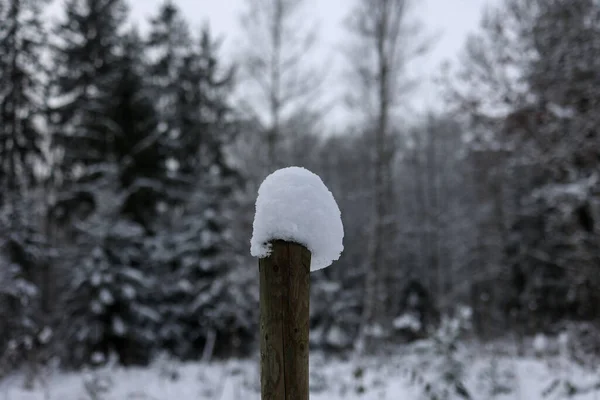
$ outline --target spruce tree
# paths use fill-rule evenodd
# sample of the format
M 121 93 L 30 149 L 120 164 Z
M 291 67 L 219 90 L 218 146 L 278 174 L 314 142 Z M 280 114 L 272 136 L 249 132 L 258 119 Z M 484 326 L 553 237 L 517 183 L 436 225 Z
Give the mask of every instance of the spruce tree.
M 123 27 L 128 12 L 123 0 L 68 0 L 65 4 L 65 16 L 55 31 L 56 47 L 54 54 L 55 84 L 53 90 L 52 124 L 54 128 L 53 137 L 54 146 L 62 157 L 60 164 L 64 178 L 69 179 L 82 173 L 82 168 L 92 166 L 98 167 L 114 160 L 114 143 L 118 132 L 107 110 L 111 107 L 117 78 Z
M 182 357 L 197 358 L 214 350 L 217 354 L 238 350 L 242 352 L 241 344 L 252 337 L 255 317 L 250 281 L 251 275 L 244 272 L 241 254 L 248 252 L 238 244 L 235 229 L 243 177 L 227 157 L 227 149 L 236 131 L 235 121 L 229 104 L 233 77 L 231 69 L 221 67 L 215 44 L 208 29 L 204 29 L 193 51 L 185 57 L 179 80 L 186 94 L 180 101 L 178 112 L 185 118 L 188 129 L 170 143 L 176 150 L 179 178 L 189 183 L 190 190 L 180 218 L 173 225 L 169 235 L 156 242 L 155 264 L 169 266 L 162 287 L 162 312 L 166 323 L 160 333 L 166 347 Z
M 55 106 L 52 111 L 55 136 L 55 149 L 63 155 L 60 163 L 64 187 L 53 210 L 64 210 L 69 216 L 61 219 L 63 229 L 69 232 L 69 241 L 63 244 L 64 258 L 68 271 L 64 302 L 70 318 L 63 328 L 68 347 L 67 362 L 71 365 L 104 362 L 114 353 L 123 364 L 147 363 L 154 352 L 154 333 L 159 320 L 150 297 L 154 289 L 154 274 L 149 268 L 145 251 L 146 242 L 155 229 L 157 204 L 168 193 L 165 186 L 166 162 L 161 145 L 154 105 L 145 80 L 146 70 L 142 41 L 136 32 L 122 32 L 127 15 L 123 2 L 115 0 L 91 1 L 68 1 L 65 19 L 56 32 L 60 35 L 55 58 L 61 62 L 55 84 Z M 84 215 L 77 211 L 82 199 L 91 206 Z
M 38 222 L 41 216 L 38 199 L 31 196 L 22 196 L 12 207 L 0 207 L 0 321 L 0 377 L 5 367 L 14 368 L 24 361 L 31 361 L 30 368 L 37 362 L 33 359 L 41 354 L 41 346 L 46 345 L 50 335 L 45 335 L 52 332 L 49 325 L 52 321 L 49 314 L 50 305 L 42 303 L 46 300 L 43 290 L 48 265 L 49 251 L 46 239 L 42 234 Z
M 38 206 L 41 202 L 30 189 L 39 181 L 38 167 L 44 163 L 43 146 L 44 134 L 43 129 L 44 86 L 45 68 L 41 62 L 46 36 L 40 17 L 45 2 L 36 0 L 2 0 L 0 4 L 0 321 L 0 365 L 9 358 L 15 362 L 20 362 L 34 354 L 34 349 L 39 343 L 37 335 L 44 329 L 46 318 L 42 314 L 40 285 L 48 255 L 48 250 L 40 233 Z
M 462 83 L 454 88 L 454 102 L 468 118 L 479 145 L 491 154 L 505 152 L 503 160 L 488 163 L 502 172 L 496 176 L 497 185 L 509 200 L 498 199 L 499 206 L 494 212 L 501 222 L 494 232 L 485 234 L 488 244 L 495 233 L 501 237 L 494 244 L 504 249 L 504 264 L 510 267 L 500 270 L 511 293 L 506 303 L 512 317 L 534 331 L 568 317 L 595 319 L 600 317 L 597 294 L 589 289 L 600 283 L 591 265 L 598 264 L 597 219 L 594 215 L 600 201 L 598 194 L 600 186 L 597 173 L 600 163 L 598 123 L 600 77 L 598 73 L 600 40 L 600 6 L 593 0 L 556 0 L 548 1 L 506 0 L 498 7 L 490 11 L 483 22 L 481 34 L 469 40 L 461 70 Z
M 161 317 L 154 309 L 157 305 L 152 295 L 156 288 L 156 273 L 150 268 L 145 251 L 146 245 L 155 227 L 156 219 L 155 213 L 157 202 L 165 197 L 165 163 L 158 139 L 156 118 L 153 105 L 144 81 L 145 65 L 142 51 L 143 46 L 138 34 L 134 31 L 124 36 L 119 60 L 115 60 L 116 71 L 115 76 L 116 84 L 111 95 L 113 102 L 104 115 L 114 125 L 113 157 L 115 165 L 113 186 L 105 189 L 104 195 L 114 196 L 111 209 L 107 210 L 108 224 L 102 214 L 96 215 L 91 224 L 96 234 L 87 235 L 86 241 L 93 244 L 93 249 L 82 254 L 76 262 L 76 270 L 71 288 L 68 304 L 76 322 L 71 327 L 69 336 L 77 346 L 70 361 L 74 364 L 103 361 L 111 354 L 116 354 L 122 364 L 143 364 L 149 362 L 156 347 L 155 332 Z M 98 188 L 96 196 L 102 195 L 104 189 Z
M 154 97 L 156 103 L 164 145 L 179 141 L 181 135 L 189 135 L 189 131 L 194 128 L 193 121 L 190 121 L 190 114 L 197 111 L 185 106 L 190 101 L 187 92 L 191 89 L 189 81 L 183 82 L 181 81 L 185 64 L 193 57 L 193 41 L 186 21 L 177 7 L 171 0 L 166 0 L 160 7 L 156 16 L 150 19 L 150 30 L 147 42 L 147 48 L 151 56 L 148 70 Z M 197 82 L 192 82 L 191 87 L 195 86 Z
M 41 130 L 41 115 L 44 105 L 44 87 L 43 78 L 45 69 L 40 60 L 45 43 L 45 32 L 40 18 L 43 2 L 38 0 L 2 0 L 0 11 L 0 185 L 1 190 L 0 203 L 7 192 L 28 186 L 35 182 L 35 165 L 43 161 L 42 146 L 43 134 Z
M 147 233 L 155 232 L 152 225 L 156 220 L 156 207 L 159 202 L 169 203 L 172 190 L 172 181 L 167 173 L 168 150 L 163 145 L 164 134 L 160 129 L 151 87 L 145 79 L 147 68 L 145 60 L 143 43 L 137 32 L 133 31 L 128 34 L 124 41 L 123 55 L 119 63 L 119 70 L 116 88 L 112 95 L 113 101 L 112 107 L 109 111 L 109 116 L 116 129 L 117 134 L 114 143 L 114 155 L 118 164 L 120 185 L 127 193 L 121 211 L 124 215 L 144 227 Z
M 183 17 L 178 7 L 170 0 L 166 0 L 161 5 L 156 16 L 150 19 L 150 31 L 147 40 L 147 47 L 153 54 L 149 69 L 153 85 L 159 92 L 155 94 L 162 96 L 159 100 L 159 111 L 165 119 L 173 118 L 176 113 L 175 93 L 178 89 L 176 79 L 183 62 L 183 58 L 191 52 L 192 40 L 187 22 Z M 169 120 L 165 122 L 175 122 Z

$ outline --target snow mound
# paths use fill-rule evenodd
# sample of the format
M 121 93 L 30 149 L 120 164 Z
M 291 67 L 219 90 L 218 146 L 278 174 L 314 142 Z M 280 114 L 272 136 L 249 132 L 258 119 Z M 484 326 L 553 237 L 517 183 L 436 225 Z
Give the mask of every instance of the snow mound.
M 251 243 L 251 254 L 256 257 L 265 258 L 270 254 L 270 241 L 278 239 L 303 244 L 311 253 L 311 271 L 319 270 L 328 266 L 334 261 L 338 259 L 343 249 L 343 228 L 340 211 L 332 194 L 323 183 L 319 176 L 304 168 L 298 167 L 289 167 L 275 171 L 264 180 L 258 191 Z

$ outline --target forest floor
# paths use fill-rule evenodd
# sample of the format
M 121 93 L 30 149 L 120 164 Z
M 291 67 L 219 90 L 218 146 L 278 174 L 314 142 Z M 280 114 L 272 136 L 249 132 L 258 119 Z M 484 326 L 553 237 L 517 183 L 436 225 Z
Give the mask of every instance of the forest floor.
M 384 357 L 345 359 L 326 357 L 318 352 L 311 353 L 311 373 L 310 380 L 312 400 L 397 400 L 442 399 L 505 400 L 512 399 L 527 400 L 550 399 L 600 400 L 600 369 L 584 368 L 559 355 L 516 357 L 499 351 L 488 352 L 476 346 L 464 347 L 448 355 L 428 351 L 426 347 L 404 346 Z M 24 375 L 16 373 L 0 382 L 0 400 L 248 400 L 260 400 L 258 359 L 219 361 L 208 363 L 183 363 L 162 358 L 146 368 L 103 367 L 95 370 L 72 373 L 46 371 L 37 381 L 33 389 L 24 389 Z M 469 397 L 460 394 L 467 392 Z

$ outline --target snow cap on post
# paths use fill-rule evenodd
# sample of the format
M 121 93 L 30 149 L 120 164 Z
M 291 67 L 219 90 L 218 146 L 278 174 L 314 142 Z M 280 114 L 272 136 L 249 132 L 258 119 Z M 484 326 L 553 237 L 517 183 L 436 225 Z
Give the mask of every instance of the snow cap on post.
M 271 249 L 269 242 L 275 240 L 280 240 L 297 243 L 306 247 L 311 253 L 311 263 L 310 270 L 315 271 L 329 266 L 333 261 L 338 260 L 343 249 L 343 227 L 339 208 L 332 194 L 323 183 L 319 176 L 302 167 L 290 167 L 276 170 L 264 180 L 258 191 L 251 243 L 251 255 L 260 258 L 269 257 Z

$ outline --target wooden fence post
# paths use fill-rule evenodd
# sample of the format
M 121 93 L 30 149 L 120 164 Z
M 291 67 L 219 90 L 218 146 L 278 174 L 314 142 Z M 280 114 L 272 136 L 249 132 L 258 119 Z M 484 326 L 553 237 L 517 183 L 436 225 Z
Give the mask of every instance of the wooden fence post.
M 277 240 L 272 242 L 272 250 L 269 257 L 259 259 L 260 283 L 260 332 L 261 396 L 262 400 L 309 400 L 309 297 L 311 254 L 304 246 L 294 243 Z

